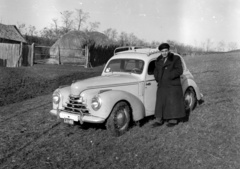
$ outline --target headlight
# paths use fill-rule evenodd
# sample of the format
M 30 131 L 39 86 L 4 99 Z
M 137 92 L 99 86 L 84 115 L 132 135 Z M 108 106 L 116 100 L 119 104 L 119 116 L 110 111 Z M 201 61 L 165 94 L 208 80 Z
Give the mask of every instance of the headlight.
M 94 111 L 95 110 L 96 111 L 100 109 L 102 102 L 100 97 L 98 96 L 94 96 L 92 99 L 91 105 Z
M 60 94 L 57 92 L 56 91 L 53 95 L 53 102 L 54 104 L 58 104 L 60 101 Z

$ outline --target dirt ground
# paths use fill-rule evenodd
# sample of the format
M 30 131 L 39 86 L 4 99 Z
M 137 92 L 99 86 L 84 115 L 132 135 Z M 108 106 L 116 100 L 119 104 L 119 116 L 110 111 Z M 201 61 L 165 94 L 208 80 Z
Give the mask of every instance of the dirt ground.
M 15 168 L 21 169 L 32 168 L 62 168 L 66 169 L 71 168 L 134 168 L 138 169 L 143 168 L 190 168 L 199 169 L 206 168 L 217 169 L 222 168 L 235 169 L 240 168 L 240 66 L 240 53 L 226 53 L 197 56 L 189 56 L 185 57 L 186 62 L 204 96 L 205 103 L 199 106 L 191 113 L 189 121 L 170 128 L 165 125 L 159 128 L 151 128 L 151 124 L 155 121 L 152 119 L 146 120 L 142 126 L 134 126 L 125 134 L 119 137 L 114 137 L 108 134 L 104 126 L 87 124 L 82 126 L 78 125 L 72 126 L 67 125 L 49 114 L 51 107 L 51 93 L 12 104 L 0 107 L 0 169 Z

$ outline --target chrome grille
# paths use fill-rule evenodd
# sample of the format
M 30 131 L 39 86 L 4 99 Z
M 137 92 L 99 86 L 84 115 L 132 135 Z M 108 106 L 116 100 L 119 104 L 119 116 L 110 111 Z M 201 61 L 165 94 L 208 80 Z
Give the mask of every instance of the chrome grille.
M 87 114 L 89 113 L 88 109 L 87 109 L 85 104 L 80 100 L 80 96 L 74 96 L 70 95 L 66 106 L 64 106 L 64 110 L 71 113 L 80 114 L 78 113 L 83 114 Z

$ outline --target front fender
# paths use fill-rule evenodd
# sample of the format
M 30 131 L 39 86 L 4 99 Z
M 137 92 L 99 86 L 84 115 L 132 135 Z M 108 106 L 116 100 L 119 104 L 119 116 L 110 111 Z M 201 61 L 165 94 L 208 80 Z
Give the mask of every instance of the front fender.
M 105 116 L 102 118 L 107 118 L 110 114 L 113 108 L 117 102 L 122 101 L 127 101 L 129 104 L 132 110 L 132 116 L 134 121 L 137 121 L 145 117 L 145 109 L 143 104 L 141 100 L 134 95 L 130 93 L 124 91 L 116 90 L 112 90 L 110 91 L 104 92 L 98 95 L 101 97 L 103 104 L 102 102 L 102 107 L 97 111 L 101 112 L 101 116 Z M 106 113 L 107 112 L 109 113 Z
M 64 105 L 65 107 L 66 105 L 66 103 L 68 100 L 71 89 L 71 86 L 67 86 L 65 87 L 56 89 L 53 94 L 57 92 L 60 94 L 60 101 L 58 105 L 57 103 L 57 105 L 53 103 L 53 109 L 62 109 Z

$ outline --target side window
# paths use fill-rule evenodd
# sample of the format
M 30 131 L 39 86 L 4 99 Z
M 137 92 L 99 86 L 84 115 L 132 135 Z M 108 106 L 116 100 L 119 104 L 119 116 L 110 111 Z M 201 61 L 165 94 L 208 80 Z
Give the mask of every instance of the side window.
M 154 74 L 155 64 L 155 60 L 154 60 L 150 62 L 148 68 L 148 75 L 153 75 Z

